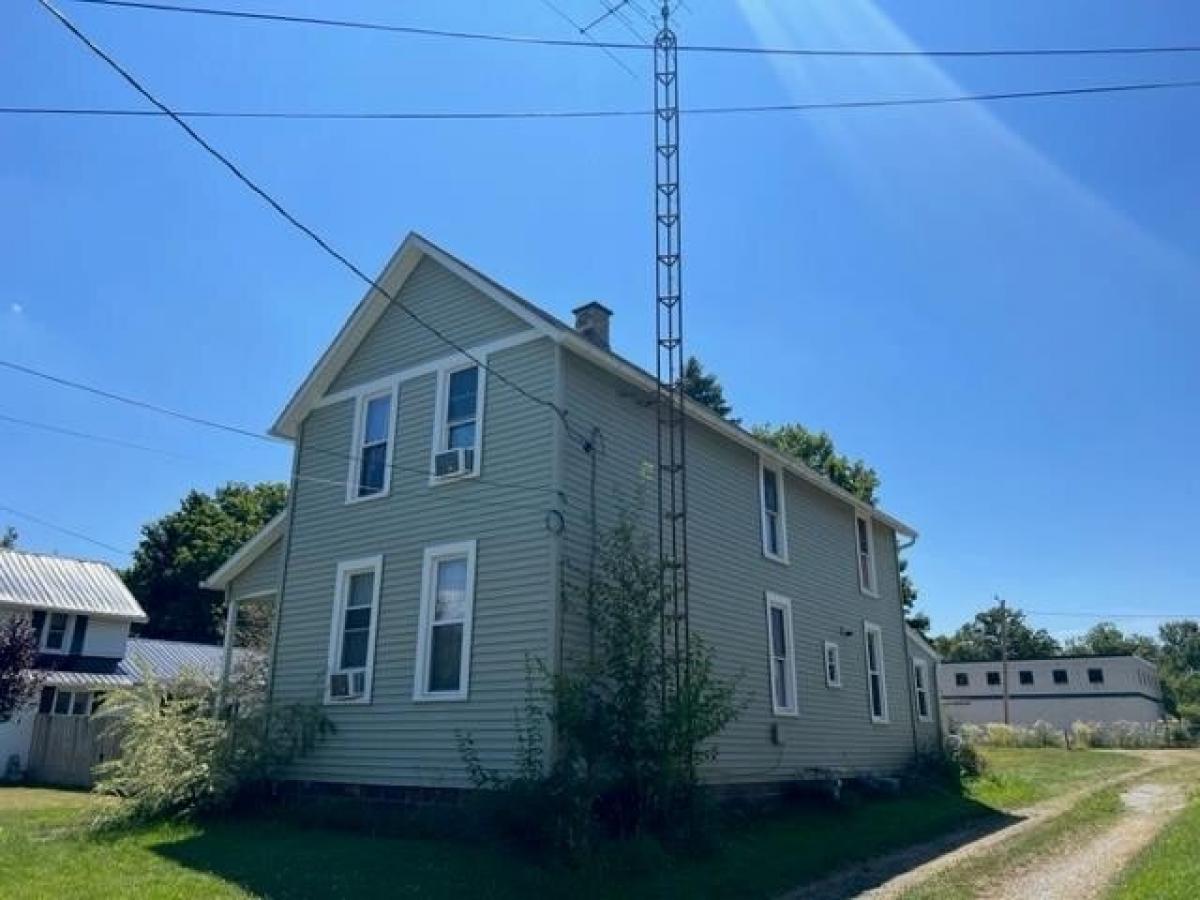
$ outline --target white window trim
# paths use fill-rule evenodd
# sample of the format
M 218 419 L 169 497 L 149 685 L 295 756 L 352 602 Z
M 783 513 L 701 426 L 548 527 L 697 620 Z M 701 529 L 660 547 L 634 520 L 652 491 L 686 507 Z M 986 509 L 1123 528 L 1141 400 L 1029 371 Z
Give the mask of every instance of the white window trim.
M 77 615 L 68 613 L 64 613 L 60 610 L 46 610 L 46 613 L 39 642 L 39 652 L 51 655 L 69 655 L 70 648 L 73 641 L 75 628 L 77 624 Z M 47 643 L 50 631 L 50 623 L 51 617 L 56 614 L 63 614 L 65 618 L 65 624 L 63 642 L 62 646 L 58 648 L 49 647 Z
M 871 517 L 855 509 L 854 534 L 855 565 L 858 576 L 860 590 L 863 594 L 877 599 L 880 595 L 878 589 L 877 557 L 875 549 L 873 521 Z M 868 549 L 868 569 L 870 576 L 870 585 L 864 583 L 858 532 L 860 522 L 865 523 Z
M 766 614 L 768 657 L 772 711 L 775 716 L 797 716 L 799 711 L 798 696 L 796 691 L 795 648 L 793 637 L 792 606 L 789 598 L 766 591 Z M 777 608 L 783 611 L 787 657 L 788 696 L 792 699 L 790 706 L 779 706 L 777 702 L 777 685 L 775 669 L 774 646 L 772 631 L 771 610 Z
M 926 660 L 913 658 L 914 686 L 916 709 L 919 721 L 927 723 L 932 721 L 932 698 L 930 693 L 929 670 Z M 920 697 L 924 695 L 926 712 L 922 715 Z
M 838 643 L 831 641 L 825 641 L 823 646 L 822 657 L 822 664 L 825 674 L 825 682 L 827 687 L 834 688 L 840 688 L 843 686 L 842 675 L 842 670 L 840 658 L 840 647 Z M 829 673 L 829 653 L 832 649 L 834 657 L 836 670 L 836 679 L 831 679 Z
M 43 714 L 60 718 L 76 716 L 83 718 L 91 716 L 94 697 L 92 689 L 74 688 L 67 688 L 56 686 L 52 686 L 55 692 L 48 712 Z M 87 694 L 86 710 L 81 713 L 74 713 L 75 694 Z M 68 694 L 72 696 L 68 704 L 68 710 L 64 713 L 56 712 L 57 699 L 60 694 Z
M 396 436 L 396 428 L 399 386 L 394 382 L 379 389 L 362 391 L 356 395 L 349 469 L 346 491 L 347 504 L 365 502 L 386 497 L 390 494 L 392 467 Z M 385 396 L 389 398 L 389 414 L 383 487 L 379 492 L 360 496 L 358 491 L 366 412 L 369 401 Z
M 337 568 L 325 681 L 324 702 L 328 705 L 361 705 L 370 703 L 372 695 L 375 648 L 378 625 L 382 578 L 383 555 L 377 555 L 338 563 Z M 347 698 L 333 698 L 330 692 L 330 681 L 333 674 L 343 671 L 358 671 L 354 670 L 342 670 L 338 664 L 344 629 L 344 614 L 349 595 L 350 575 L 372 572 L 374 576 L 370 624 L 367 647 L 367 655 L 364 671 L 364 689 L 361 697 Z
M 431 445 L 429 486 L 446 484 L 467 479 L 478 478 L 482 469 L 485 399 L 487 376 L 487 356 L 476 356 L 478 361 L 461 356 L 448 359 L 437 370 L 437 379 L 432 441 Z M 449 380 L 452 375 L 469 368 L 478 368 L 476 416 L 476 436 L 472 471 L 463 475 L 437 477 L 435 473 L 436 456 L 445 450 L 447 409 L 449 397 Z
M 422 574 L 413 696 L 415 702 L 463 701 L 468 700 L 473 629 L 477 541 L 470 540 L 427 547 L 425 551 Z M 436 566 L 441 560 L 465 557 L 467 562 L 467 604 L 463 624 L 459 687 L 456 691 L 430 691 L 426 689 L 433 622 L 434 593 L 436 586 Z
M 785 565 L 789 564 L 786 503 L 784 473 L 781 467 L 770 464 L 760 456 L 759 461 L 758 483 L 760 506 L 760 532 L 762 551 L 765 558 Z M 766 503 L 765 474 L 768 470 L 776 475 L 778 506 L 778 524 L 780 553 L 776 554 L 770 551 L 767 538 L 768 532 L 768 513 Z
M 868 710 L 873 724 L 889 724 L 890 720 L 886 678 L 886 662 L 884 654 L 883 637 L 882 629 L 877 625 L 868 621 L 864 620 L 864 666 L 866 677 L 866 682 L 868 705 Z M 872 633 L 878 637 L 878 659 L 880 687 L 881 715 L 876 716 L 872 702 L 871 687 L 870 649 L 869 644 Z

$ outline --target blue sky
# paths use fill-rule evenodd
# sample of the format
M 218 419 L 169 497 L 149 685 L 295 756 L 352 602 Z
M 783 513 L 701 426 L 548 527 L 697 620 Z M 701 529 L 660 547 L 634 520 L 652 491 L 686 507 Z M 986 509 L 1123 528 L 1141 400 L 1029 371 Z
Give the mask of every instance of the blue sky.
M 845 452 L 866 458 L 883 475 L 883 505 L 921 530 L 911 568 L 936 631 L 955 627 L 998 593 L 1031 610 L 1085 615 L 1032 617 L 1057 634 L 1080 630 L 1105 613 L 1200 613 L 1200 532 L 1191 519 L 1200 497 L 1200 353 L 1200 133 L 1197 89 L 1075 98 L 687 120 L 683 138 L 689 347 L 720 375 L 745 421 L 796 421 L 831 432 Z M 358 283 L 280 221 L 163 120 L 0 118 L 0 357 L 220 420 L 265 429 L 362 293 Z M 199 129 L 367 270 L 377 271 L 410 228 L 421 232 L 559 315 L 592 298 L 612 306 L 616 347 L 643 363 L 652 360 L 652 194 L 649 122 L 627 121 L 357 123 L 204 121 Z M 632 109 L 651 102 L 646 58 L 630 57 L 635 79 L 597 51 L 481 45 L 104 9 L 64 1 L 63 10 L 174 106 L 320 110 Z M 0 501 L 119 547 L 134 547 L 142 524 L 171 508 L 188 488 L 286 476 L 290 451 L 156 417 L 0 371 L 0 413 L 122 438 L 176 454 L 151 454 L 0 424 Z M 875 48 L 1082 46 L 1200 43 L 1200 11 L 1193 2 L 795 2 L 691 2 L 679 28 L 684 42 Z M 755 104 L 932 95 L 1200 78 L 1200 54 L 1174 56 L 986 59 L 853 59 L 685 58 L 680 88 L 685 105 Z M 31 1 L 6 4 L 0 16 L 0 105 L 137 105 L 137 97 Z M 541 2 L 261 2 L 254 9 L 367 18 L 423 26 L 571 36 L 570 28 Z M 122 556 L 19 518 L 0 515 L 20 529 L 24 546 L 125 562 Z M 599 0 L 560 0 L 578 20 L 600 12 Z M 629 35 L 610 22 L 596 36 L 621 41 Z

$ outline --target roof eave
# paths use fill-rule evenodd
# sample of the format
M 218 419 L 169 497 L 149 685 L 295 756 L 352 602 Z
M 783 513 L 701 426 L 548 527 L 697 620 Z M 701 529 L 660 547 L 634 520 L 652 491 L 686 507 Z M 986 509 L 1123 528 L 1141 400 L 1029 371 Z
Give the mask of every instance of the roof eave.
M 286 507 L 264 525 L 262 529 L 245 543 L 220 567 L 207 578 L 200 583 L 201 588 L 211 590 L 223 590 L 281 537 L 284 523 L 287 515 Z

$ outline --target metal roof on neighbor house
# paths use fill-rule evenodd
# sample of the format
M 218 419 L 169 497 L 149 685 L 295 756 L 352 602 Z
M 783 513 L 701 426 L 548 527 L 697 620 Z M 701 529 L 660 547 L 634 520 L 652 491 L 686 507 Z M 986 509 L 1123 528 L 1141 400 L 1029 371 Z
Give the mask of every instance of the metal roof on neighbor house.
M 217 678 L 221 670 L 223 647 L 217 645 L 139 638 L 129 638 L 125 657 L 120 660 L 103 661 L 111 664 L 101 667 L 88 664 L 91 660 L 87 658 L 62 657 L 63 667 L 46 674 L 46 683 L 60 687 L 103 688 L 131 686 L 140 682 L 145 668 L 149 669 L 159 681 L 173 680 L 186 672 Z M 233 661 L 235 665 L 251 651 L 234 649 Z
M 0 551 L 0 605 L 47 609 L 62 612 L 106 616 L 144 622 L 146 615 L 113 568 L 105 563 L 13 550 Z

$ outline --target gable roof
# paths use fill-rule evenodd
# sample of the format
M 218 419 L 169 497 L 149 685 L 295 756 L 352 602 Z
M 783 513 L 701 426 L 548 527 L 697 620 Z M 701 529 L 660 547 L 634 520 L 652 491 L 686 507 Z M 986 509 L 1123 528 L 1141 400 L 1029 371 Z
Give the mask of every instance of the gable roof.
M 200 584 L 201 588 L 213 590 L 223 590 L 240 574 L 244 571 L 282 536 L 287 514 L 286 507 L 265 524 L 262 529 L 245 543 L 221 566 Z
M 395 298 L 422 258 L 431 258 L 538 331 L 565 348 L 643 390 L 655 393 L 657 382 L 650 373 L 612 351 L 593 344 L 566 323 L 508 289 L 415 232 L 409 233 L 384 269 L 377 282 Z M 326 392 L 344 365 L 392 302 L 382 292 L 370 288 L 270 429 L 271 435 L 295 440 L 301 421 Z M 776 465 L 891 527 L 896 532 L 915 539 L 918 533 L 908 525 L 851 494 L 791 456 L 779 452 L 737 425 L 719 416 L 705 406 L 689 399 L 684 403 L 687 417 L 742 445 Z
M 15 550 L 2 550 L 0 554 L 0 605 L 16 606 L 28 609 L 44 609 L 59 612 L 105 616 L 145 623 L 147 616 L 112 567 L 105 563 Z
M 45 673 L 45 683 L 64 688 L 110 688 L 131 686 L 142 682 L 143 670 L 148 669 L 159 681 L 172 681 L 186 672 L 214 679 L 220 676 L 223 665 L 223 646 L 132 637 L 127 640 L 125 658 L 119 659 L 62 656 L 54 659 L 55 667 Z M 232 662 L 236 665 L 255 655 L 257 651 L 234 648 Z
M 938 662 L 942 662 L 942 657 L 919 631 L 906 623 L 905 628 L 910 641 L 911 641 L 919 647 L 928 655 Z

